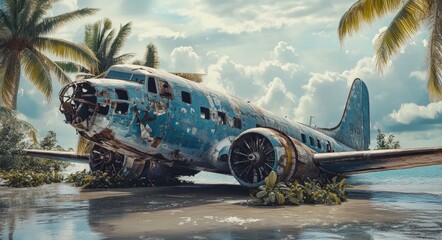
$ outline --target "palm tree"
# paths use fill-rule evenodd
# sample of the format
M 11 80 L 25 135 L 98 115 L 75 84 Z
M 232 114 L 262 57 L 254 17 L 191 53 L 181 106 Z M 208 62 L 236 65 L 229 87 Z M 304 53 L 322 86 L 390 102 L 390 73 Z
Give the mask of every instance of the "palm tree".
M 428 52 L 427 56 L 428 66 L 428 86 L 429 95 L 431 100 L 442 100 L 442 2 L 437 0 L 357 0 L 342 17 L 340 21 L 338 31 L 341 44 L 343 43 L 345 37 L 359 31 L 363 24 L 372 22 L 377 18 L 382 17 L 391 12 L 398 12 L 385 31 L 380 34 L 375 43 L 376 65 L 378 71 L 382 73 L 388 62 L 401 48 L 419 29 L 422 24 L 427 23 L 431 32 L 428 44 Z
M 143 61 L 138 60 L 134 61 L 133 64 L 146 66 L 149 67 L 154 68 L 158 68 L 159 66 L 159 60 L 157 47 L 152 43 L 149 43 L 146 48 L 145 58 L 144 59 L 144 63 L 141 62 Z M 204 78 L 205 74 L 191 73 L 171 72 L 171 73 L 189 80 L 196 82 L 202 82 L 203 76 Z
M 85 8 L 55 16 L 45 17 L 56 0 L 3 0 L 0 10 L 0 80 L 2 105 L 13 109 L 17 109 L 17 98 L 19 87 L 21 72 L 23 71 L 25 76 L 34 86 L 39 91 L 44 95 L 47 100 L 50 100 L 52 92 L 52 81 L 51 74 L 54 74 L 59 83 L 64 84 L 71 82 L 69 78 L 57 64 L 49 58 L 46 54 L 51 54 L 57 57 L 71 60 L 92 68 L 96 65 L 96 60 L 92 52 L 87 48 L 82 45 L 73 43 L 59 38 L 48 37 L 48 35 L 54 34 L 59 28 L 70 22 L 83 17 L 94 14 L 98 10 L 89 8 Z
M 128 37 L 131 32 L 131 23 L 128 23 L 120 27 L 118 34 L 112 27 L 112 23 L 110 19 L 106 18 L 91 24 L 86 25 L 85 30 L 84 44 L 91 49 L 98 60 L 98 68 L 90 68 L 69 62 L 57 62 L 58 65 L 68 72 L 73 72 L 77 73 L 80 72 L 76 78 L 80 78 L 85 75 L 94 76 L 100 76 L 113 65 L 124 63 L 135 55 L 131 53 L 127 53 L 120 55 L 118 55 L 126 42 Z

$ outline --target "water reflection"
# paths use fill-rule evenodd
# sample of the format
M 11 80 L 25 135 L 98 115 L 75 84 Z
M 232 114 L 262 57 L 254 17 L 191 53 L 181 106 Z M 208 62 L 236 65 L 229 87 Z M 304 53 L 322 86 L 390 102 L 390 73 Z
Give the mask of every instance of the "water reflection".
M 76 201 L 74 197 L 79 195 L 79 189 L 65 186 L 65 184 L 54 184 L 35 188 L 12 189 L 8 188 L 1 188 L 0 193 L 0 213 L 2 217 L 0 219 L 0 239 L 29 239 L 32 235 L 32 239 L 60 239 L 60 235 L 65 239 L 102 239 L 102 235 L 91 230 L 87 221 L 89 212 L 88 208 L 89 204 L 88 201 Z
M 20 189 L 0 188 L 0 239 L 81 239 L 126 238 L 149 239 L 161 238 L 170 239 L 251 239 L 255 238 L 286 239 L 412 239 L 420 238 L 442 239 L 442 185 L 441 166 L 358 175 L 350 178 L 349 182 L 358 187 L 350 192 L 350 201 L 340 206 L 312 206 L 273 208 L 250 207 L 239 204 L 248 198 L 248 191 L 237 185 L 216 184 L 212 185 L 190 185 L 167 188 L 120 189 L 109 191 L 82 191 L 67 184 L 55 184 L 34 188 Z M 217 175 L 212 180 L 210 174 L 206 174 L 207 181 L 216 183 L 230 180 Z

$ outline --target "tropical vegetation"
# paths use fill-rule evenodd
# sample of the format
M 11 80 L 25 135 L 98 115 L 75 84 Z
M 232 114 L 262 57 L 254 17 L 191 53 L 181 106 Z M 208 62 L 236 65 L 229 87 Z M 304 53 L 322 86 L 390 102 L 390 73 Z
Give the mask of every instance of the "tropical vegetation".
M 118 33 L 113 27 L 112 21 L 108 18 L 106 18 L 85 26 L 85 31 L 84 44 L 91 50 L 98 61 L 98 66 L 95 68 L 91 68 L 70 62 L 58 62 L 58 65 L 63 68 L 66 72 L 79 73 L 78 78 L 85 76 L 88 77 L 94 77 L 103 75 L 112 65 L 124 63 L 135 55 L 131 53 L 120 54 L 121 51 L 125 44 L 132 29 L 130 22 L 123 25 L 118 29 Z
M 395 136 L 393 134 L 389 134 L 388 138 L 386 138 L 386 135 L 379 129 L 377 129 L 377 134 L 376 138 L 377 144 L 375 148 L 376 150 L 383 149 L 398 149 L 400 148 L 400 144 L 399 140 L 395 140 Z
M 170 181 L 166 182 L 157 181 L 149 179 L 143 177 L 139 178 L 117 174 L 112 175 L 107 172 L 97 171 L 92 172 L 90 171 L 82 170 L 71 174 L 67 176 L 66 181 L 70 183 L 76 187 L 80 187 L 83 189 L 108 188 L 122 188 L 145 187 L 151 187 L 169 185 L 186 184 L 190 184 L 190 182 L 185 181 L 175 178 Z
M 346 36 L 351 35 L 360 30 L 363 25 L 367 23 L 372 23 L 375 19 L 386 16 L 392 12 L 396 14 L 387 28 L 377 38 L 374 46 L 376 58 L 376 66 L 378 71 L 382 73 L 392 57 L 398 53 L 405 44 L 413 35 L 417 33 L 422 25 L 427 25 L 429 30 L 429 36 L 427 53 L 428 71 L 428 81 L 427 85 L 429 93 L 430 99 L 435 100 L 442 100 L 442 2 L 437 0 L 410 0 L 406 1 L 400 0 L 359 0 L 352 5 L 342 17 L 339 24 L 338 31 L 339 37 L 342 44 Z
M 281 205 L 286 204 L 299 205 L 303 203 L 314 204 L 319 204 L 338 205 L 347 200 L 346 190 L 352 186 L 345 184 L 346 180 L 344 177 L 339 181 L 337 181 L 338 177 L 334 177 L 331 181 L 323 182 L 317 179 L 307 179 L 301 183 L 296 180 L 295 181 L 286 183 L 282 182 L 277 182 L 277 178 L 276 174 L 273 170 L 265 179 L 265 185 L 260 186 L 257 190 L 252 190 L 251 195 L 253 199 L 252 199 L 251 203 L 261 205 Z
M 26 79 L 40 92 L 44 95 L 47 100 L 51 100 L 52 90 L 52 75 L 56 76 L 57 81 L 61 84 L 66 84 L 72 82 L 66 74 L 48 55 L 52 55 L 62 59 L 66 59 L 95 69 L 96 59 L 91 51 L 86 46 L 58 38 L 49 37 L 64 25 L 80 18 L 94 14 L 98 10 L 90 8 L 85 8 L 54 16 L 48 16 L 51 10 L 52 6 L 58 0 L 3 0 L 0 9 L 0 90 L 2 105 L 12 109 L 17 109 L 17 98 L 22 70 Z
M 53 150 L 65 150 L 58 145 L 55 132 L 50 131 L 39 143 L 37 138 L 35 129 L 27 122 L 18 118 L 15 111 L 0 106 L 0 139 L 3 139 L 0 142 L 0 179 L 3 179 L 5 184 L 12 187 L 25 187 L 38 186 L 46 183 L 55 182 L 59 182 L 64 179 L 60 173 L 67 165 L 66 163 L 52 160 L 44 160 L 23 155 L 23 149 L 27 148 Z

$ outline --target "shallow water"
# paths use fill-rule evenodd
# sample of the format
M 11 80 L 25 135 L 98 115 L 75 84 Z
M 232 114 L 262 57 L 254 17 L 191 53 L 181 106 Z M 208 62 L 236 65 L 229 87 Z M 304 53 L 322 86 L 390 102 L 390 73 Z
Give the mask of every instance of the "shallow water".
M 233 177 L 206 173 L 198 175 L 192 180 L 197 183 L 208 183 L 217 185 L 194 185 L 169 188 L 116 190 L 111 192 L 107 191 L 82 191 L 67 184 L 54 184 L 36 188 L 20 189 L 0 188 L 0 239 L 94 239 L 117 238 L 158 239 L 261 239 L 265 238 L 278 239 L 442 239 L 442 166 L 410 169 L 357 175 L 349 178 L 348 183 L 358 186 L 349 192 L 350 201 L 340 206 L 308 206 L 280 208 L 251 208 L 237 204 L 248 199 L 248 192 L 237 185 Z M 293 226 L 287 220 L 293 221 Z M 170 223 L 170 228 L 164 227 Z M 129 227 L 128 233 L 124 232 Z

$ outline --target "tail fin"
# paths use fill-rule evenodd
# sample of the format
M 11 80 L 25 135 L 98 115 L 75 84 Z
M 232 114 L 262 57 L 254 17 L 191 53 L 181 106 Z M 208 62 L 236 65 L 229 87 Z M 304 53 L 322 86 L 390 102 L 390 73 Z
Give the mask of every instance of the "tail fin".
M 325 134 L 350 147 L 356 150 L 367 150 L 370 142 L 370 127 L 369 104 L 369 97 L 367 88 L 364 82 L 357 78 L 353 82 L 347 101 L 345 109 L 340 122 L 336 127 L 328 129 L 326 128 L 317 129 Z

